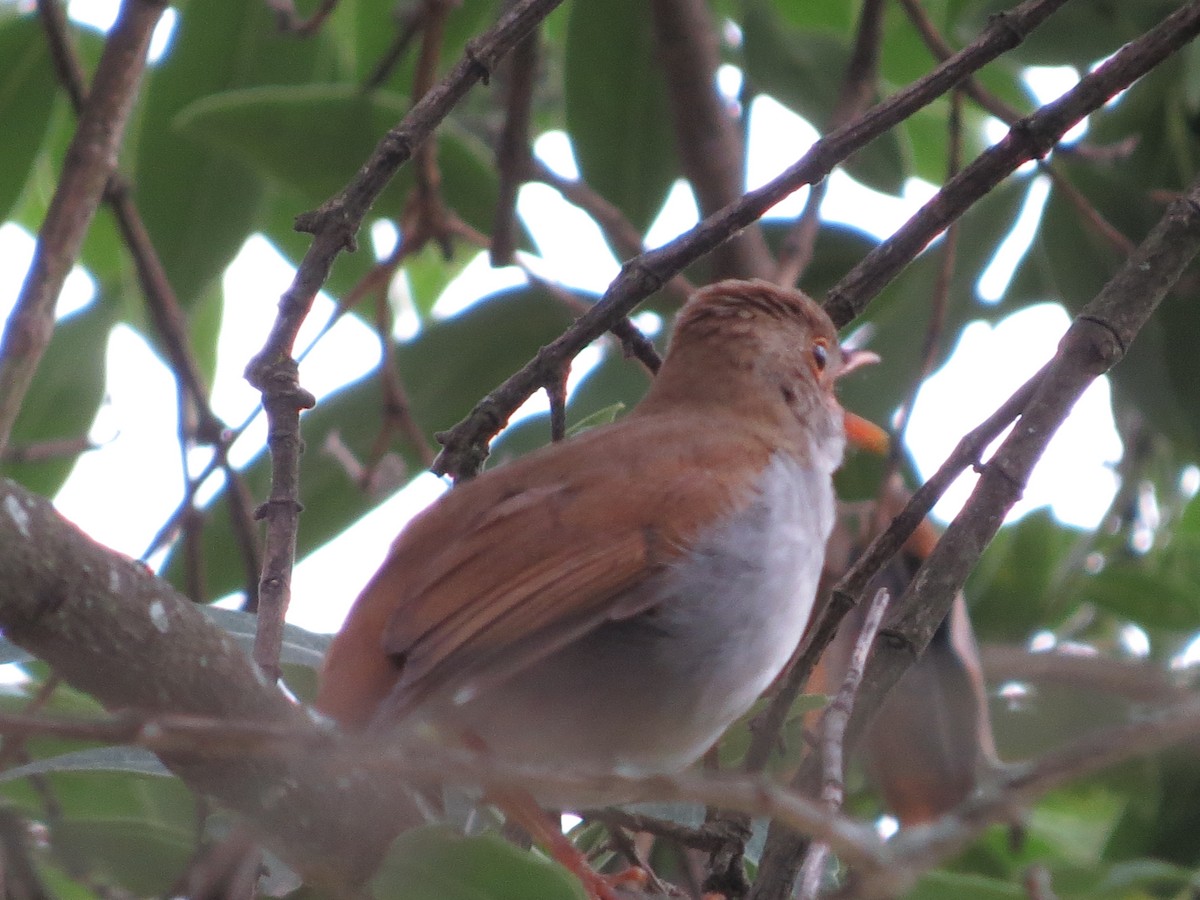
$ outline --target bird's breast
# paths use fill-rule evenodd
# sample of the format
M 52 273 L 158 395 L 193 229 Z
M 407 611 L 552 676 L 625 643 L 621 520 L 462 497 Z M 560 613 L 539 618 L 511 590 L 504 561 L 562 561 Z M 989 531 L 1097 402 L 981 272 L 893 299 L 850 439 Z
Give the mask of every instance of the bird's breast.
M 699 534 L 695 546 L 672 567 L 665 589 L 666 597 L 657 614 L 664 631 L 673 634 L 679 660 L 693 660 L 691 671 L 680 670 L 679 677 L 693 685 L 689 693 L 698 732 L 708 727 L 708 742 L 714 739 L 766 689 L 789 660 L 801 638 L 811 615 L 826 544 L 833 523 L 834 501 L 829 472 L 806 465 L 789 455 L 777 454 L 765 468 L 749 501 Z

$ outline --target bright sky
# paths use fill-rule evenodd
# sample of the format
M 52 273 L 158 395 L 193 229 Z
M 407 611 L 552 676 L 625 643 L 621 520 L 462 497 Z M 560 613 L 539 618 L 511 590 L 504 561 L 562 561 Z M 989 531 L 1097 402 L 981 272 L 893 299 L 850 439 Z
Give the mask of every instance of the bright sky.
M 138 557 L 181 498 L 174 388 L 166 368 L 134 330 L 121 326 L 112 333 L 108 358 L 108 398 L 91 434 L 103 447 L 83 456 L 56 500 L 59 509 L 98 540 Z M 909 447 L 923 476 L 933 472 L 963 433 L 973 427 L 1050 356 L 1069 319 L 1061 307 L 1049 301 L 1008 318 L 994 328 L 981 322 L 967 327 L 951 359 L 922 389 L 908 431 Z M 382 559 L 403 522 L 444 490 L 441 480 L 424 473 L 339 538 L 301 562 L 295 576 L 291 621 L 317 631 L 335 630 L 354 596 Z M 1049 503 L 1059 520 L 1085 528 L 1095 527 L 1116 489 L 1112 466 L 1122 451 L 1112 423 L 1107 382 L 1101 378 L 1085 396 L 1050 447 L 1014 516 Z M 227 423 L 241 423 L 259 398 L 241 377 L 246 361 L 261 345 L 292 271 L 264 239 L 251 238 L 225 276 L 226 317 L 220 339 L 212 404 Z M 593 223 L 544 185 L 523 187 L 518 206 L 539 250 L 533 262 L 547 276 L 599 295 L 619 269 Z M 301 383 L 320 397 L 371 370 L 379 356 L 372 332 L 350 316 L 333 328 L 301 366 Z M 880 237 L 886 237 L 932 193 L 931 186 L 913 181 L 900 199 L 877 194 L 839 174 L 832 177 L 822 211 L 829 220 L 851 223 Z M 803 121 L 770 100 L 758 100 L 751 110 L 748 182 L 751 188 L 769 179 L 800 156 L 817 134 Z M 0 315 L 7 316 L 32 253 L 32 238 L 16 226 L 0 226 Z M 485 292 L 521 279 L 516 270 L 491 271 L 481 254 L 447 292 L 434 313 L 447 316 Z M 646 239 L 652 246 L 668 240 L 695 223 L 696 209 L 689 190 L 679 184 Z M 981 295 L 997 297 L 1030 237 L 1016 234 L 1006 245 L 982 280 Z M 569 177 L 576 174 L 567 137 L 555 132 L 539 139 L 536 150 L 548 164 Z M 1042 71 L 1031 83 L 1045 100 L 1074 83 L 1074 70 Z M 59 312 L 90 302 L 91 282 L 82 272 L 70 281 Z M 953 515 L 969 491 L 971 479 L 964 476 L 935 511 L 943 520 Z M 263 442 L 261 416 L 235 448 L 235 461 L 247 460 Z M 300 347 L 324 324 L 333 304 L 323 296 L 309 319 Z M 1045 198 L 1045 188 L 1035 186 L 1026 209 L 1034 223 Z M 802 191 L 779 206 L 774 214 L 794 216 L 805 199 Z M 395 240 L 394 229 L 384 225 L 371 231 L 378 250 Z M 739 73 L 726 68 L 721 74 L 722 88 L 733 93 Z M 574 382 L 596 361 L 594 353 L 577 362 Z M 75 0 L 70 10 L 79 15 L 83 0 Z M 539 396 L 527 408 L 545 408 Z

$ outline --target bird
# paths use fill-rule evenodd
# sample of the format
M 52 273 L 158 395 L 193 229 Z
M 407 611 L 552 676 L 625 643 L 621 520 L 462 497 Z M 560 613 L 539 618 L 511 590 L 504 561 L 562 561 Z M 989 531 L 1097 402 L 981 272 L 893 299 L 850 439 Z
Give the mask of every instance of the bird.
M 833 391 L 839 377 L 878 357 L 865 350 L 843 350 L 828 314 L 804 292 L 763 281 L 725 280 L 698 290 L 680 310 L 663 364 L 644 397 L 627 415 L 496 467 L 460 484 L 412 520 L 396 540 L 386 560 L 353 605 L 324 662 L 315 706 L 346 729 L 393 737 L 403 744 L 409 734 L 479 749 L 498 761 L 590 778 L 616 775 L 639 777 L 680 771 L 699 758 L 758 698 L 788 663 L 808 624 L 835 508 L 832 475 L 842 461 L 846 441 L 876 448 L 887 436 L 873 424 L 845 414 Z M 537 797 L 568 809 L 577 797 Z

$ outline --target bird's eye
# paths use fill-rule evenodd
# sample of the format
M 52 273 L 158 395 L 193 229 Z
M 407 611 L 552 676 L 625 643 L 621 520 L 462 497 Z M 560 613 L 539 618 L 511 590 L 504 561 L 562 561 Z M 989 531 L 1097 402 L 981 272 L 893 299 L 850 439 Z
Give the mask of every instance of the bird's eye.
M 828 348 L 826 342 L 819 340 L 813 344 L 812 353 L 816 371 L 819 373 L 824 371 L 828 362 Z

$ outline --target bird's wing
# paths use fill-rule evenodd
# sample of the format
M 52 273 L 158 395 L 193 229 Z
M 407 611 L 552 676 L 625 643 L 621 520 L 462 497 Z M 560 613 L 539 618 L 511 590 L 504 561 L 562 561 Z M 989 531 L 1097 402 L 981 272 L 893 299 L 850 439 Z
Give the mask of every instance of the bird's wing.
M 658 416 L 639 420 L 630 427 L 612 426 L 519 460 L 459 488 L 414 521 L 398 539 L 387 562 L 361 596 L 329 654 L 318 707 L 349 724 L 365 724 L 386 701 L 386 717 L 400 717 L 433 694 L 481 691 L 561 647 L 608 619 L 634 615 L 654 603 L 653 593 L 636 589 L 677 556 L 702 526 L 748 499 L 767 456 L 766 443 L 731 432 L 725 439 L 694 441 L 695 422 Z M 663 445 L 684 448 L 664 454 Z

